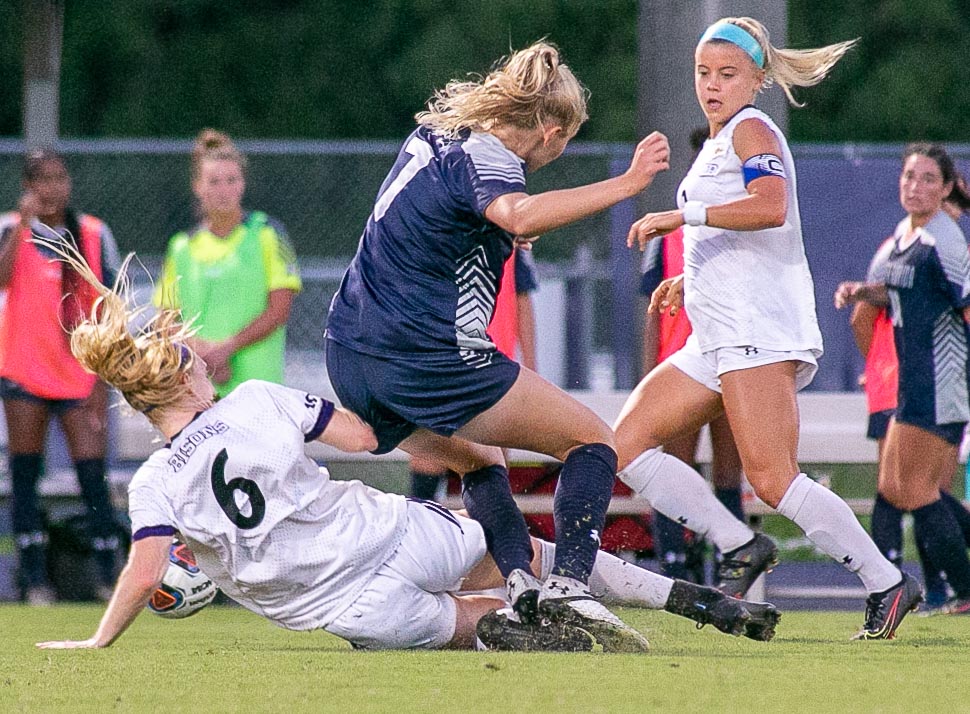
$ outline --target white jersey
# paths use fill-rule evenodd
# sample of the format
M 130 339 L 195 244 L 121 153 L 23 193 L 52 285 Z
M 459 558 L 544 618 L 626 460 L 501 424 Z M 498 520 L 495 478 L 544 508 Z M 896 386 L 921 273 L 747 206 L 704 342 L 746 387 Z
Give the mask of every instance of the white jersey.
M 248 381 L 199 415 L 167 445 L 152 455 L 134 476 L 129 488 L 129 507 L 134 538 L 179 531 L 196 556 L 201 569 L 233 600 L 287 628 L 301 630 L 325 627 L 358 597 L 375 572 L 397 550 L 408 522 L 405 498 L 379 492 L 357 481 L 331 481 L 328 473 L 304 454 L 305 442 L 321 434 L 330 417 L 321 398 L 267 382 Z
M 678 206 L 682 207 L 690 199 L 710 205 L 719 205 L 747 196 L 740 160 L 733 146 L 733 133 L 740 121 L 755 118 L 765 123 L 778 138 L 787 179 L 787 213 L 785 223 L 781 227 L 752 231 L 734 231 L 708 226 L 684 226 L 685 306 L 701 349 L 704 353 L 723 347 L 754 346 L 777 351 L 810 350 L 817 357 L 822 354 L 822 341 L 815 310 L 814 288 L 803 245 L 793 158 L 783 134 L 767 115 L 751 106 L 738 112 L 713 138 L 707 140 L 678 190 Z

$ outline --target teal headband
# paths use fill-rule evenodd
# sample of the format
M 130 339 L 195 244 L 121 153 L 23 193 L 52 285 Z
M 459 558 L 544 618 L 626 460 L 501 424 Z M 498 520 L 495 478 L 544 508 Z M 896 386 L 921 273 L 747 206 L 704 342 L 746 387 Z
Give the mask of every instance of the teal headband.
M 734 44 L 746 52 L 759 68 L 764 68 L 764 51 L 758 42 L 751 34 L 741 27 L 732 23 L 721 20 L 708 27 L 699 40 L 698 45 L 702 44 L 711 40 L 722 40 Z

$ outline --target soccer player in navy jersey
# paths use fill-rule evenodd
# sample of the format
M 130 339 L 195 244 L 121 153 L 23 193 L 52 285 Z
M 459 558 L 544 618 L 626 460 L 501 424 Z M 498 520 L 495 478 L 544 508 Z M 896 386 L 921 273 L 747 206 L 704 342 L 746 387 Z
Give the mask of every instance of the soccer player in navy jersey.
M 629 169 L 621 175 L 586 186 L 528 195 L 525 176 L 558 158 L 586 118 L 586 92 L 552 45 L 541 42 L 515 53 L 480 81 L 454 81 L 435 94 L 383 183 L 354 258 L 330 307 L 325 358 L 332 384 L 343 405 L 361 415 L 377 432 L 379 454 L 399 446 L 410 454 L 431 457 L 463 476 L 463 500 L 470 515 L 482 524 L 489 549 L 507 582 L 510 600 L 522 619 L 548 618 L 580 622 L 613 645 L 642 650 L 646 640 L 590 597 L 587 584 L 615 479 L 617 459 L 612 430 L 589 409 L 534 373 L 500 354 L 486 332 L 505 262 L 517 240 L 524 242 L 637 195 L 669 164 L 666 137 L 654 132 L 637 146 Z M 530 571 L 531 548 L 526 524 L 512 497 L 501 447 L 524 448 L 564 461 L 554 506 L 557 548 L 552 575 L 542 584 Z
M 953 190 L 956 174 L 953 162 L 941 145 L 913 144 L 906 148 L 900 182 L 900 201 L 908 215 L 897 225 L 891 250 L 872 272 L 868 283 L 851 282 L 840 285 L 834 298 L 837 308 L 859 300 L 889 307 L 899 364 L 898 406 L 888 429 L 880 466 L 878 507 L 912 512 L 916 537 L 932 563 L 943 571 L 956 596 L 929 612 L 943 614 L 970 613 L 970 563 L 956 513 L 941 496 L 940 485 L 946 469 L 952 470 L 957 449 L 970 416 L 970 388 L 968 352 L 970 345 L 970 257 L 963 232 L 943 209 L 943 202 Z M 876 541 L 884 537 L 874 525 Z

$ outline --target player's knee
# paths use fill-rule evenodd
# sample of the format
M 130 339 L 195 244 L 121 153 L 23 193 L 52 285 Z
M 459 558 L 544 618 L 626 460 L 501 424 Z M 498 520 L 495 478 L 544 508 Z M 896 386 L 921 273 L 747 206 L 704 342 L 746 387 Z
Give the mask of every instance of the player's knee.
M 754 470 L 745 474 L 757 497 L 773 508 L 777 507 L 784 497 L 793 480 L 793 476 L 785 477 L 780 476 L 778 472 L 774 472 L 758 470 Z

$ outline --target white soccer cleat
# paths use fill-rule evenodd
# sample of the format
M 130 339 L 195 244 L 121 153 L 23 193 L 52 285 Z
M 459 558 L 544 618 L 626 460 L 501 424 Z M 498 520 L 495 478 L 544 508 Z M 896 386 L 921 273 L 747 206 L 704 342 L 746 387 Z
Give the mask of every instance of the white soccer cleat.
M 538 606 L 539 614 L 553 621 L 570 624 L 589 632 L 603 648 L 603 652 L 626 653 L 641 653 L 649 651 L 649 643 L 643 635 L 626 624 L 593 597 L 587 586 L 578 580 L 561 576 L 549 576 L 539 595 Z
M 523 623 L 534 623 L 539 620 L 538 607 L 539 594 L 543 586 L 541 581 L 530 573 L 520 569 L 515 569 L 509 575 L 506 583 L 507 589 L 508 601 L 514 611 Z

